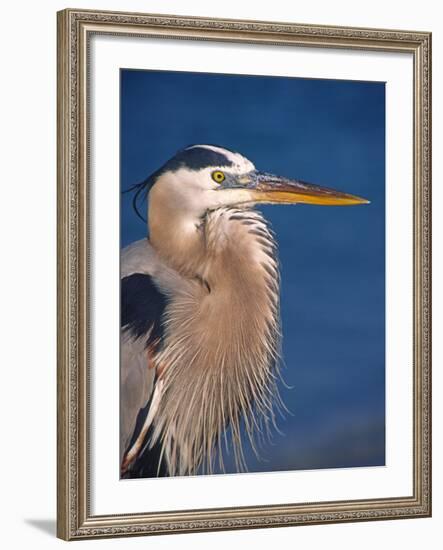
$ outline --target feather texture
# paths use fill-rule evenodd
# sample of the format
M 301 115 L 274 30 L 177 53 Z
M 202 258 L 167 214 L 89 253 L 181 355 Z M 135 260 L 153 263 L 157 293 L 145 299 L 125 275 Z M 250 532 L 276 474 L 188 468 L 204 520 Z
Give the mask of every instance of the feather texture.
M 222 441 L 229 426 L 238 470 L 246 470 L 241 441 L 241 422 L 255 450 L 257 435 L 268 432 L 271 424 L 275 423 L 274 407 L 279 401 L 277 385 L 280 343 L 279 294 L 279 273 L 276 246 L 272 233 L 262 216 L 254 210 L 223 208 L 206 214 L 198 231 L 203 248 L 198 277 L 177 274 L 176 279 L 182 281 L 177 287 L 169 290 L 169 299 L 164 311 L 162 344 L 154 358 L 155 363 L 165 366 L 160 375 L 162 386 L 161 398 L 157 402 L 148 449 L 160 445 L 162 458 L 166 464 L 169 475 L 195 474 L 199 470 L 210 474 L 217 463 L 223 469 Z

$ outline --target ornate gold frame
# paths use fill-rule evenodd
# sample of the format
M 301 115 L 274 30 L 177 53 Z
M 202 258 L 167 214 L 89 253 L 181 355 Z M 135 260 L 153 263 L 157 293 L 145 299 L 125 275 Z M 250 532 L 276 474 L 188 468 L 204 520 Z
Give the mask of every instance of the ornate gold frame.
M 100 537 L 156 534 L 388 519 L 431 516 L 431 354 L 431 287 L 430 272 L 431 248 L 431 33 L 306 25 L 269 22 L 243 21 L 68 9 L 58 13 L 58 484 L 57 534 L 65 540 Z M 414 267 L 414 350 L 414 431 L 413 496 L 401 498 L 214 509 L 104 516 L 94 516 L 90 513 L 88 482 L 88 268 L 88 139 L 87 56 L 89 39 L 94 33 L 204 40 L 359 49 L 412 53 L 414 61 Z

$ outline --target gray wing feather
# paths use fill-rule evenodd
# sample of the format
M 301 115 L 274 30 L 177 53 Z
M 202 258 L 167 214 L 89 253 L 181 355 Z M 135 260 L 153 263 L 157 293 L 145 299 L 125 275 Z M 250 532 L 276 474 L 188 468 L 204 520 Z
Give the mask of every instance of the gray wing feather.
M 146 343 L 148 337 L 158 336 L 159 329 L 158 318 L 161 308 L 158 302 L 159 294 L 169 297 L 180 291 L 185 291 L 189 283 L 180 276 L 177 272 L 165 265 L 147 239 L 143 239 L 133 243 L 122 250 L 121 257 L 121 267 L 122 289 L 125 281 L 131 279 L 139 285 L 135 290 L 138 294 L 132 293 L 132 299 L 135 303 L 130 304 L 130 311 L 125 311 L 126 304 L 122 303 L 122 316 L 127 315 L 131 320 L 133 331 L 122 330 L 121 337 L 120 432 L 120 463 L 133 435 L 140 410 L 145 408 L 149 402 L 154 389 L 155 375 L 155 368 L 150 368 Z M 157 304 L 155 293 L 140 291 L 140 280 L 147 275 L 157 290 Z M 146 313 L 146 318 L 139 319 Z M 152 322 L 152 327 L 149 331 Z
M 141 338 L 134 338 L 124 330 L 121 330 L 120 400 L 120 463 L 133 435 L 139 411 L 147 405 L 152 394 L 156 369 L 149 368 L 145 339 Z M 157 271 L 159 262 L 154 250 L 147 239 L 134 242 L 123 249 L 121 255 L 121 279 L 137 273 L 151 275 Z
M 121 340 L 121 372 L 120 395 L 120 464 L 133 434 L 137 417 L 139 411 L 147 405 L 151 396 L 153 389 L 155 374 L 155 369 L 149 367 L 147 353 L 142 339 L 134 340 L 126 334 L 122 333 Z

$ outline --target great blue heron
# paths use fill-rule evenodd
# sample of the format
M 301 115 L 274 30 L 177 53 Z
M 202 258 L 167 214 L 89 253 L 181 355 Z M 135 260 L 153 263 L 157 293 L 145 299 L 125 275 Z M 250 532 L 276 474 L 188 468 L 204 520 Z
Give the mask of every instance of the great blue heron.
M 241 422 L 254 446 L 254 434 L 273 421 L 273 405 L 278 395 L 276 380 L 280 342 L 279 301 L 279 272 L 276 241 L 266 220 L 253 206 L 259 203 L 284 204 L 352 205 L 366 203 L 365 199 L 326 188 L 257 171 L 253 163 L 238 153 L 213 145 L 194 145 L 181 150 L 161 168 L 133 189 L 136 212 L 139 197 L 148 195 L 148 219 L 149 237 L 136 242 L 123 249 L 121 260 L 121 321 L 122 325 L 120 459 L 122 477 L 141 477 L 161 475 L 182 475 L 213 471 L 216 458 L 223 469 L 222 439 L 229 428 L 238 470 L 244 467 L 241 439 Z

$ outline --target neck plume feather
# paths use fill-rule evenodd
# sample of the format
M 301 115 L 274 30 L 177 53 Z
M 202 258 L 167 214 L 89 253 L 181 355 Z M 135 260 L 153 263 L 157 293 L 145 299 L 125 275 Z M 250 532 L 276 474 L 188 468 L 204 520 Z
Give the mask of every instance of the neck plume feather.
M 163 366 L 161 377 L 163 385 L 162 396 L 155 422 L 151 444 L 161 443 L 163 457 L 171 475 L 212 473 L 216 465 L 224 472 L 222 445 L 223 438 L 228 449 L 226 430 L 230 429 L 236 465 L 239 471 L 246 470 L 241 438 L 242 422 L 252 447 L 257 452 L 256 440 L 267 434 L 275 423 L 274 408 L 282 405 L 277 388 L 279 373 L 280 334 L 279 295 L 279 272 L 276 246 L 272 233 L 260 213 L 249 209 L 240 210 L 225 208 L 208 213 L 199 227 L 195 229 L 195 242 L 190 244 L 197 253 L 198 264 L 195 260 L 182 268 L 182 273 L 188 276 L 193 272 L 187 289 L 171 299 L 165 317 L 165 341 L 155 360 L 157 365 Z

